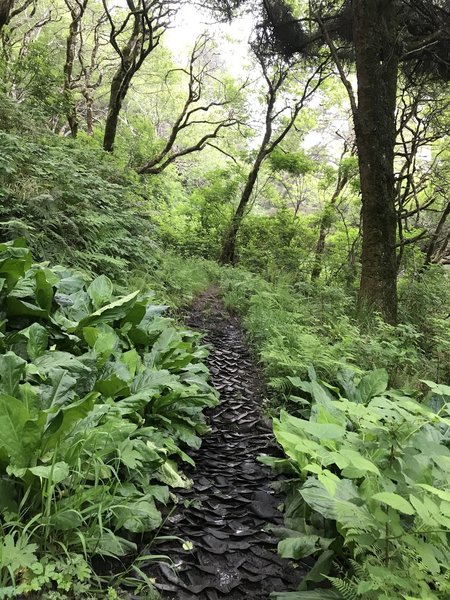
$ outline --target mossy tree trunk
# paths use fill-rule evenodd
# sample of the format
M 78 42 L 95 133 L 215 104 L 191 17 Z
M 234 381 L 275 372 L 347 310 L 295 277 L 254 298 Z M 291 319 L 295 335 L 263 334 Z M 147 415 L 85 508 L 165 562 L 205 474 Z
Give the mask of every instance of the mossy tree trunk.
M 353 0 L 354 20 L 354 40 L 358 89 L 358 104 L 355 122 L 355 128 L 361 184 L 362 204 L 362 259 L 359 298 L 359 311 L 371 310 L 379 312 L 387 322 L 395 324 L 397 319 L 397 306 L 396 221 L 394 167 L 394 151 L 396 135 L 395 112 L 399 58 L 397 46 L 397 27 L 396 4 L 395 0 Z

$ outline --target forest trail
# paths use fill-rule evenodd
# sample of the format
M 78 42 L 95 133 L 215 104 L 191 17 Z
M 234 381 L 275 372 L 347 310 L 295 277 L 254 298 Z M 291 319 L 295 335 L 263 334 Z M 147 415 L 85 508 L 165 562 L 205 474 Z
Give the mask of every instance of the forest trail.
M 212 288 L 198 298 L 186 320 L 188 326 L 206 333 L 205 342 L 212 346 L 208 362 L 214 387 L 219 391 L 221 403 L 207 415 L 213 432 L 204 438 L 201 449 L 190 453 L 196 463 L 196 469 L 190 474 L 194 483 L 192 489 L 179 492 L 180 500 L 178 508 L 159 535 L 175 535 L 192 542 L 194 550 L 184 551 L 178 542 L 164 541 L 152 547 L 152 552 L 170 555 L 175 564 L 175 569 L 160 563 L 155 572 L 158 588 L 164 598 L 176 600 L 241 600 L 245 599 L 268 600 L 271 591 L 286 591 L 296 589 L 302 574 L 286 561 L 279 558 L 276 553 L 277 540 L 263 529 L 267 524 L 282 525 L 283 519 L 277 507 L 281 501 L 270 487 L 275 474 L 255 460 L 260 453 L 278 453 L 270 425 L 261 417 L 262 377 L 250 356 L 239 321 L 227 313 L 217 296 L 216 290 Z

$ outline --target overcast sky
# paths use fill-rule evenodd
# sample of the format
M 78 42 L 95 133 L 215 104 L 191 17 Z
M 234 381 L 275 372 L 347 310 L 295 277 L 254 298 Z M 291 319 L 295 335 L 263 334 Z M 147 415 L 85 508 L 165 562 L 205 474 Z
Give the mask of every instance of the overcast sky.
M 251 33 L 252 21 L 250 15 L 234 20 L 232 24 L 215 23 L 210 13 L 204 12 L 192 5 L 184 5 L 177 14 L 174 27 L 167 31 L 165 35 L 165 43 L 172 51 L 176 57 L 181 59 L 186 55 L 186 51 L 192 48 L 195 40 L 200 34 L 206 30 L 213 35 L 219 45 L 221 55 L 231 74 L 237 76 L 242 73 L 243 68 L 249 63 L 248 42 Z

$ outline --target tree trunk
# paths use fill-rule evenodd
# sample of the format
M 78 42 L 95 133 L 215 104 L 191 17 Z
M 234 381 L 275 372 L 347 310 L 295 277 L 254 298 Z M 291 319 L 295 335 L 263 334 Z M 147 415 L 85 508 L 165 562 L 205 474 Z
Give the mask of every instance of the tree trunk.
M 128 90 L 129 84 L 126 71 L 125 72 L 122 66 L 118 68 L 112 80 L 109 104 L 105 125 L 105 130 L 104 134 L 103 147 L 105 151 L 112 152 L 114 147 L 117 130 L 119 116 L 122 106 L 122 104 Z
M 317 281 L 321 275 L 322 269 L 322 259 L 325 248 L 325 242 L 329 231 L 329 227 L 330 217 L 327 210 L 329 208 L 327 207 L 321 219 L 319 231 L 319 235 L 318 240 L 316 246 L 313 267 L 311 274 L 311 281 Z
M 14 4 L 14 0 L 0 0 L 0 31 L 2 30 L 3 26 L 7 24 L 9 21 L 10 14 L 13 8 Z
M 85 99 L 86 101 L 86 131 L 88 136 L 93 136 L 94 131 L 93 128 L 93 99 L 90 95 L 86 95 Z
M 435 261 L 436 255 L 441 257 L 445 251 L 446 247 L 446 239 L 448 241 L 448 235 L 443 240 L 441 236 L 448 217 L 450 214 L 450 202 L 448 202 L 441 216 L 435 231 L 431 237 L 427 250 L 426 255 L 424 267 L 428 266 Z M 438 247 L 441 243 L 441 248 Z
M 79 123 L 78 122 L 77 107 L 76 102 L 72 95 L 73 87 L 73 72 L 74 64 L 77 48 L 77 40 L 80 30 L 81 23 L 87 4 L 87 0 L 72 5 L 68 2 L 65 2 L 71 13 L 71 21 L 66 42 L 66 58 L 64 66 L 64 82 L 63 91 L 66 104 L 66 114 L 72 137 L 75 138 L 77 137 Z M 78 50 L 81 52 L 81 48 Z
M 221 264 L 235 264 L 236 258 L 235 254 L 237 235 L 258 176 L 260 168 L 265 156 L 265 147 L 261 148 L 250 172 L 243 190 L 239 204 L 230 224 L 229 228 L 225 236 L 219 260 Z
M 76 104 L 72 95 L 72 78 L 73 66 L 76 48 L 76 38 L 78 33 L 79 19 L 74 16 L 70 25 L 69 32 L 66 43 L 66 61 L 64 67 L 64 96 L 66 105 L 67 119 L 70 129 L 72 137 L 76 138 L 78 131 L 78 122 Z
M 395 324 L 397 319 L 396 219 L 394 177 L 394 151 L 396 132 L 395 117 L 398 65 L 396 2 L 392 0 L 353 0 L 354 20 L 354 37 L 358 91 L 358 106 L 355 127 L 362 195 L 362 267 L 359 297 L 359 313 L 368 309 L 379 312 L 387 322 Z

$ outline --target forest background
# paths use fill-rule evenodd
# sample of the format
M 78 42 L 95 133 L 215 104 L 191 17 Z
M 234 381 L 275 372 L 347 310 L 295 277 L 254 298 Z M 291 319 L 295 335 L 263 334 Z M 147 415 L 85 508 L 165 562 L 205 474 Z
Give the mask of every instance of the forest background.
M 304 492 L 290 494 L 280 553 L 295 560 L 315 554 L 321 574 L 333 573 L 331 598 L 447 598 L 448 590 L 449 467 L 447 402 L 450 389 L 449 250 L 450 122 L 448 84 L 450 45 L 448 2 L 360 2 L 206 2 L 203 10 L 179 1 L 5 0 L 0 4 L 0 196 L 4 319 L 2 383 L 14 373 L 3 393 L 21 403 L 34 385 L 44 406 L 12 411 L 3 400 L 0 427 L 12 419 L 18 432 L 45 412 L 55 418 L 81 401 L 66 378 L 63 401 L 50 394 L 56 374 L 43 366 L 42 357 L 55 350 L 78 357 L 97 352 L 97 383 L 89 387 L 83 378 L 82 391 L 101 394 L 103 404 L 135 394 L 117 362 L 127 365 L 129 381 L 146 365 L 146 353 L 157 341 L 147 330 L 145 352 L 124 328 L 135 302 L 148 305 L 152 289 L 158 303 L 170 305 L 172 318 L 200 292 L 215 284 L 227 308 L 241 317 L 256 356 L 265 370 L 268 394 L 266 410 L 275 418 L 275 432 L 288 457 L 283 463 L 266 458 L 277 469 L 287 469 Z M 159 482 L 151 489 L 132 479 L 134 502 L 151 495 L 154 511 L 131 525 L 130 514 L 113 510 L 119 491 L 110 489 L 109 520 L 99 535 L 98 497 L 67 507 L 55 501 L 62 488 L 75 486 L 73 465 L 87 458 L 62 456 L 54 435 L 76 435 L 72 428 L 39 433 L 30 465 L 14 440 L 2 447 L 3 488 L 1 576 L 4 598 L 41 589 L 54 598 L 95 594 L 93 556 L 115 556 L 134 551 L 116 532 L 157 529 L 161 516 L 156 507 L 170 500 L 166 488 L 184 481 L 170 457 L 174 453 L 187 460 L 184 448 L 205 431 L 202 416 L 180 419 L 172 410 L 157 455 L 140 457 Z M 133 469 L 136 460 L 124 429 L 122 456 L 104 454 L 105 470 Z M 194 366 L 205 356 L 195 341 L 189 349 L 182 329 L 167 344 L 180 344 Z M 51 367 L 78 381 L 84 369 L 58 356 Z M 55 562 L 54 524 L 63 535 L 68 561 Z M 167 353 L 157 367 L 188 385 Z M 95 410 L 102 428 L 97 398 L 85 396 L 80 420 Z M 197 376 L 205 407 L 216 402 L 202 375 Z M 319 597 L 306 584 L 293 598 Z M 40 505 L 28 506 L 30 490 L 39 488 Z M 86 487 L 103 475 L 86 470 Z M 173 328 L 173 321 L 161 316 L 160 331 Z M 348 503 L 361 512 L 349 523 Z M 123 583 L 109 582 L 111 599 Z M 114 419 L 131 419 L 123 406 Z M 154 410 L 146 425 L 158 429 Z M 185 22 L 195 14 L 206 26 Z M 147 295 L 131 299 L 134 288 Z M 139 404 L 135 421 L 147 411 Z M 72 534 L 83 525 L 83 539 Z M 196 394 L 182 389 L 183 399 Z

